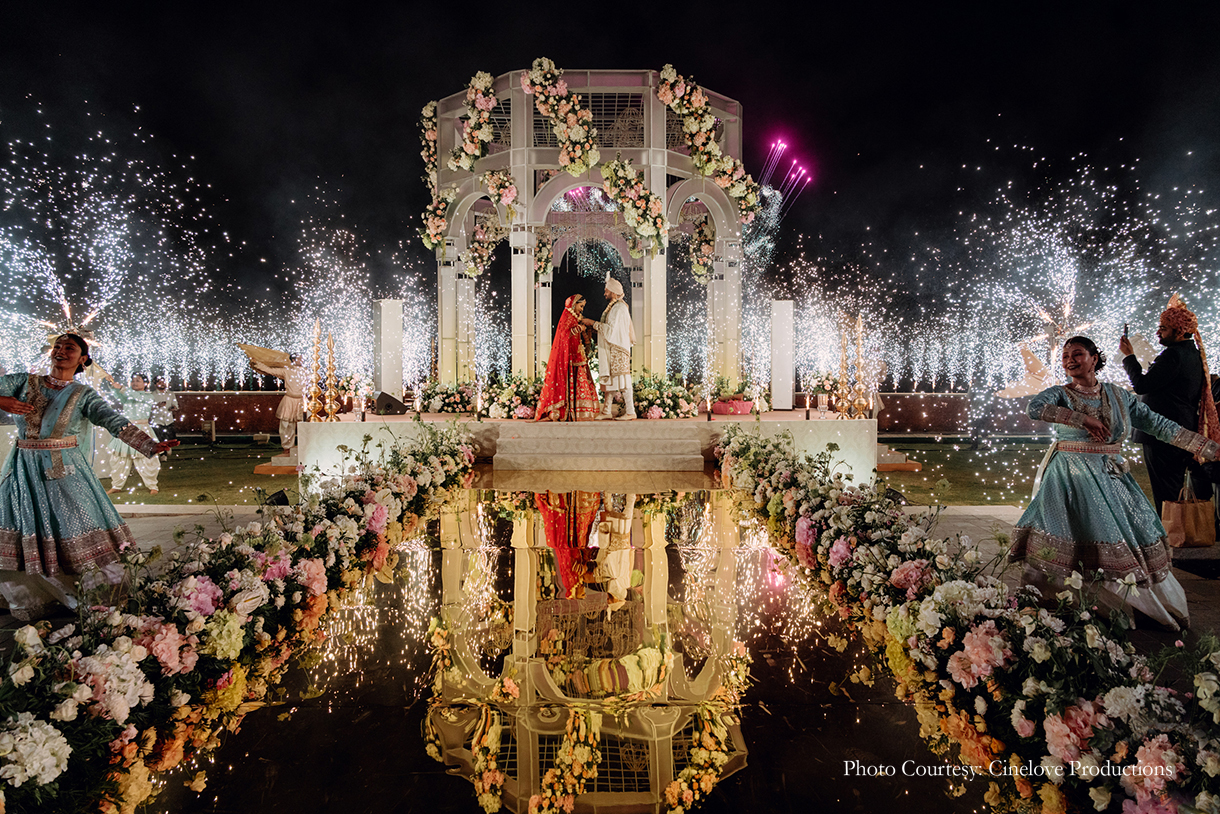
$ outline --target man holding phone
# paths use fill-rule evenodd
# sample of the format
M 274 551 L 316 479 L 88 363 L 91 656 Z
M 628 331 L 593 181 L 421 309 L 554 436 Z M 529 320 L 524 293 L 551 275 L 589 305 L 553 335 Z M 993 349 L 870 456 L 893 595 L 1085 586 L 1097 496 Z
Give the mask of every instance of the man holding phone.
M 1200 409 L 1206 376 L 1201 354 L 1192 337 L 1197 331 L 1197 320 L 1194 314 L 1181 305 L 1172 305 L 1162 313 L 1156 335 L 1164 349 L 1145 371 L 1135 355 L 1125 327 L 1119 350 L 1134 391 L 1151 410 L 1176 422 L 1185 428 L 1194 430 L 1200 426 Z M 1189 453 L 1137 430 L 1132 439 L 1142 444 L 1158 516 L 1165 500 L 1177 500 L 1184 482 L 1185 472 L 1190 468 L 1195 494 L 1206 497 L 1211 495 L 1211 481 Z

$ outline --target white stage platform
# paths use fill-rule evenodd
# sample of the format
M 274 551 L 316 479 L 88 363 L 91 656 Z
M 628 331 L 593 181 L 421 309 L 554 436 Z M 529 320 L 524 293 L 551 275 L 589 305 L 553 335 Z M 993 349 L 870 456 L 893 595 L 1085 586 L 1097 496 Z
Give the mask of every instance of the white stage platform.
M 495 469 L 511 470 L 648 471 L 690 471 L 699 457 L 705 462 L 714 460 L 714 447 L 727 420 L 738 420 L 770 435 L 789 430 L 799 450 L 818 454 L 831 442 L 840 446 L 835 458 L 842 461 L 858 482 L 872 482 L 877 464 L 877 422 L 873 420 L 803 420 L 804 410 L 788 414 L 767 414 L 761 422 L 753 417 L 681 420 L 584 422 L 560 424 L 519 421 L 458 419 L 474 436 L 479 456 L 492 458 Z M 345 454 L 339 446 L 358 451 L 368 435 L 371 449 L 416 437 L 420 430 L 413 416 L 369 416 L 367 422 L 305 423 L 298 424 L 298 457 L 306 473 L 317 469 L 329 475 L 341 471 Z M 426 415 L 424 421 L 453 421 L 453 416 Z

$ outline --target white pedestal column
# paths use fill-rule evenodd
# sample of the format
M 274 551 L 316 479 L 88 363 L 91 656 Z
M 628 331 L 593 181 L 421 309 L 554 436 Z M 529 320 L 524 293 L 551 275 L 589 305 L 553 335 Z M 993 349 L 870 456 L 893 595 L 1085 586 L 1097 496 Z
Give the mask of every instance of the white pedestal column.
M 374 361 L 373 382 L 374 390 L 379 393 L 387 393 L 397 399 L 401 399 L 403 391 L 402 361 L 403 355 L 403 300 L 375 300 L 374 309 Z
M 724 374 L 736 382 L 741 376 L 740 363 L 741 341 L 742 295 L 742 284 L 741 279 L 743 258 L 740 239 L 727 240 L 725 247 L 724 276 L 722 291 L 723 307 L 718 309 L 723 318 L 723 366 Z
M 773 410 L 793 410 L 794 387 L 794 303 L 790 300 L 772 300 L 771 305 L 771 406 Z
M 514 225 L 509 237 L 511 249 L 511 292 L 512 372 L 528 376 L 533 375 L 535 368 L 535 313 L 534 300 L 535 294 L 533 270 L 535 235 L 521 227 Z M 547 332 L 543 324 L 539 322 L 538 332 Z

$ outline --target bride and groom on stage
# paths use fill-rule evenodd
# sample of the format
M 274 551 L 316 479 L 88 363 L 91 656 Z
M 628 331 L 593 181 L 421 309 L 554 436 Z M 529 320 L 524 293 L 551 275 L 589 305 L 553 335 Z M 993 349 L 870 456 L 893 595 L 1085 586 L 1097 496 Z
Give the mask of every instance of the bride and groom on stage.
M 635 337 L 629 306 L 625 303 L 622 283 L 609 277 L 604 286 L 608 305 L 597 321 L 584 316 L 585 299 L 577 294 L 567 299 L 554 336 L 535 420 L 567 421 L 606 420 L 613 418 L 613 403 L 620 394 L 626 410 L 617 420 L 631 420 L 636 418 L 632 387 L 631 350 Z M 593 349 L 593 333 L 597 334 L 597 359 L 604 400 L 600 405 L 589 362 Z

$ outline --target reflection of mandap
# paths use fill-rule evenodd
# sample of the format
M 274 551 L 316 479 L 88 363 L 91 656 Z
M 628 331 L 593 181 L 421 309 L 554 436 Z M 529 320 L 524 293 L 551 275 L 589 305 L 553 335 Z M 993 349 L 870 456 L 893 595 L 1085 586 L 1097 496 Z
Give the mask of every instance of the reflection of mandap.
M 489 674 L 480 663 L 478 637 L 487 629 L 472 593 L 485 588 L 484 565 L 476 556 L 462 556 L 454 545 L 477 539 L 472 531 L 463 534 L 461 518 L 446 551 L 444 586 L 459 589 L 443 598 L 453 623 L 440 638 L 453 667 L 441 673 L 425 724 L 429 753 L 471 780 L 485 810 L 544 810 L 571 791 L 575 810 L 665 811 L 691 787 L 710 786 L 746 766 L 746 751 L 737 720 L 740 692 L 730 676 L 739 675 L 744 651 L 728 635 L 717 635 L 714 651 L 691 680 L 669 644 L 668 562 L 664 548 L 664 515 L 636 516 L 634 494 L 601 504 L 602 496 L 589 493 L 547 494 L 536 497 L 534 512 L 513 512 L 514 638 L 501 668 Z M 731 613 L 733 580 L 712 580 L 728 594 L 718 606 Z M 567 591 L 574 570 L 581 570 L 582 594 Z M 732 619 L 720 619 L 721 627 L 731 631 Z

